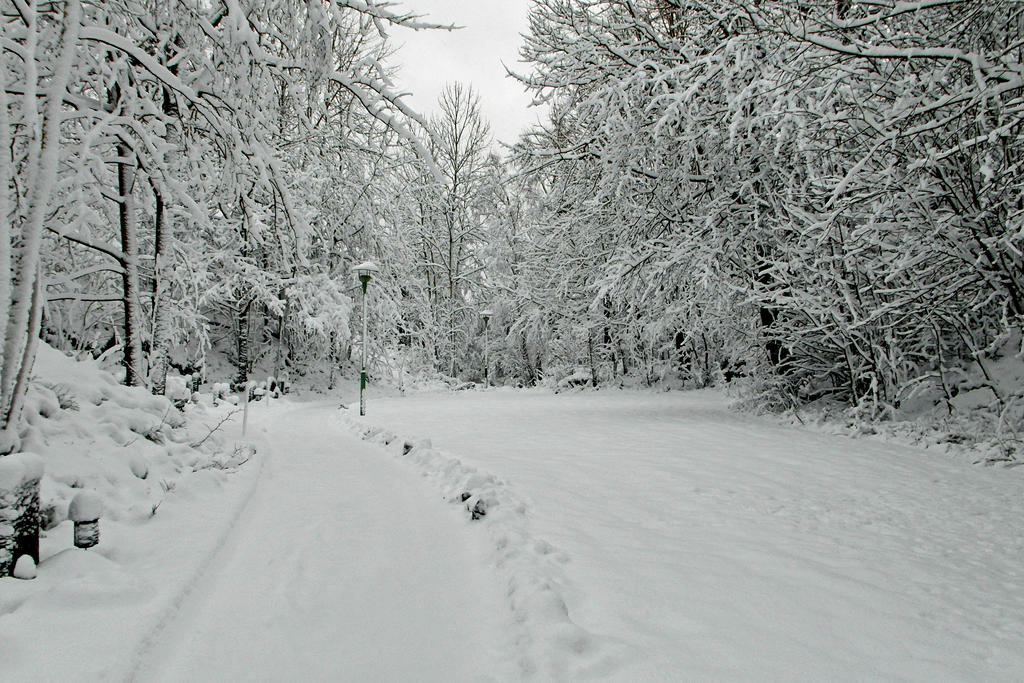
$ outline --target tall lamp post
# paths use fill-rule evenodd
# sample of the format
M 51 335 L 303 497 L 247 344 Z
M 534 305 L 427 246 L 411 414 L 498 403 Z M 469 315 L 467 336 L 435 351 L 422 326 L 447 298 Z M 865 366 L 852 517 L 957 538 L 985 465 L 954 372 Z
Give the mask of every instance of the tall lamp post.
M 367 287 L 373 276 L 379 269 L 374 263 L 367 261 L 352 268 L 356 273 L 361 284 L 362 292 L 362 330 L 360 388 L 359 400 L 360 404 L 360 415 L 365 416 L 365 398 L 364 394 L 366 385 L 367 331 Z
M 489 320 L 493 313 L 490 309 L 483 309 L 480 313 L 484 323 L 485 333 L 485 343 L 484 347 L 485 359 L 485 388 L 489 387 L 489 342 L 488 327 Z

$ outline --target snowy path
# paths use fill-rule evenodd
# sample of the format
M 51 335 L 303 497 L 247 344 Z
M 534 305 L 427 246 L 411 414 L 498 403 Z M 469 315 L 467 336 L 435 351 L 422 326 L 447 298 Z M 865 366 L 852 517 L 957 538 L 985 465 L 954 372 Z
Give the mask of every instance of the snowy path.
M 1024 660 L 1024 469 L 987 469 L 916 449 L 795 430 L 729 412 L 715 392 L 659 395 L 616 392 L 557 395 L 499 391 L 370 400 L 368 421 L 407 436 L 431 437 L 434 446 L 502 479 L 527 503 L 531 533 L 568 555 L 561 591 L 574 623 L 619 646 L 613 668 L 595 673 L 616 680 L 1022 680 Z
M 496 666 L 505 651 L 502 616 L 507 613 L 489 573 L 479 570 L 482 538 L 471 533 L 465 518 L 439 500 L 409 468 L 338 429 L 334 405 L 304 406 L 279 416 L 254 405 L 253 425 L 265 426 L 266 464 L 257 489 L 228 540 L 171 625 L 157 636 L 132 678 L 140 680 L 203 681 L 335 680 L 340 681 L 473 681 L 505 678 Z

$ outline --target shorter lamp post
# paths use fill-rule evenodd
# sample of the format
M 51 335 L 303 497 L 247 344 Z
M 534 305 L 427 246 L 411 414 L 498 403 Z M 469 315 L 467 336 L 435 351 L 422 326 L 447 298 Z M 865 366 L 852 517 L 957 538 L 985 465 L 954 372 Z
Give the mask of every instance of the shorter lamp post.
M 74 545 L 79 548 L 89 548 L 99 543 L 99 532 L 98 521 L 102 512 L 102 501 L 96 493 L 84 489 L 75 495 L 68 508 L 68 518 L 74 522 Z
M 356 273 L 361 284 L 362 292 L 362 339 L 360 385 L 360 416 L 365 415 L 365 398 L 364 394 L 366 385 L 367 330 L 367 287 L 373 276 L 379 269 L 374 263 L 367 261 L 352 268 Z
M 489 333 L 488 335 L 489 320 L 493 313 L 490 309 L 483 309 L 480 314 L 484 322 L 485 334 L 485 342 L 484 346 L 485 360 L 485 388 L 489 387 Z

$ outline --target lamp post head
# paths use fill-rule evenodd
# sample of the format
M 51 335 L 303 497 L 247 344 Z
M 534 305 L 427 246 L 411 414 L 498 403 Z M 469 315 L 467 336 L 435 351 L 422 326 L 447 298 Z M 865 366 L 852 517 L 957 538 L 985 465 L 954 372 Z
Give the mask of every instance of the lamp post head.
M 489 309 L 485 309 L 480 312 L 480 314 L 483 319 L 485 327 L 488 325 L 490 317 L 493 315 L 493 311 Z
M 366 286 L 372 278 L 379 270 L 378 266 L 372 262 L 367 261 L 353 267 L 353 269 L 357 275 L 359 280 L 362 284 L 365 293 Z

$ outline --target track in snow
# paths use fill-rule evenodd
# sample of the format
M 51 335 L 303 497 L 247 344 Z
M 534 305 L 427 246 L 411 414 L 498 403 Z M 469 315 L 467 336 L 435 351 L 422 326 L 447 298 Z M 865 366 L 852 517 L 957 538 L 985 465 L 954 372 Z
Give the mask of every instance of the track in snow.
M 194 681 L 232 680 L 439 681 L 502 680 L 510 661 L 502 619 L 507 612 L 488 572 L 481 570 L 481 538 L 472 534 L 457 510 L 445 505 L 409 470 L 380 451 L 340 431 L 333 417 L 336 406 L 305 406 L 273 419 L 266 429 L 266 464 L 259 485 L 235 529 L 172 623 L 160 633 L 133 676 L 141 680 Z M 250 418 L 255 427 L 268 418 L 257 403 Z

